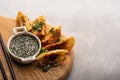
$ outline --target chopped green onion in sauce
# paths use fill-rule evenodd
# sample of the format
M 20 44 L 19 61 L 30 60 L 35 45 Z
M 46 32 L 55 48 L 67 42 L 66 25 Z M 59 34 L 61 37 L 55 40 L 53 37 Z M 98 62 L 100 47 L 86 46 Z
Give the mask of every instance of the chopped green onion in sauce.
M 12 39 L 10 43 L 10 46 L 9 47 L 11 52 L 16 56 L 24 58 L 31 56 L 33 56 L 39 49 L 38 41 L 34 38 L 30 36 L 26 35 L 22 35 L 18 36 Z

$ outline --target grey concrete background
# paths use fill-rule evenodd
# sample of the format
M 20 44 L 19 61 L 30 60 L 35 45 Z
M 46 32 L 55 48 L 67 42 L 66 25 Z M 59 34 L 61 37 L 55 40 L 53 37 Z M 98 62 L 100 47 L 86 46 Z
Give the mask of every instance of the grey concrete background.
M 47 16 L 48 22 L 49 23 L 55 26 L 59 24 L 62 24 L 62 29 L 63 33 L 67 34 L 67 36 L 73 35 L 76 39 L 76 44 L 74 48 L 74 65 L 71 73 L 69 77 L 68 76 L 68 80 L 120 80 L 120 0 L 58 0 L 8 0 L 0 0 L 0 14 L 1 16 L 5 16 L 13 18 L 15 18 L 17 13 L 19 10 L 23 11 L 26 15 L 30 17 L 31 20 L 35 19 L 38 15 L 43 15 Z

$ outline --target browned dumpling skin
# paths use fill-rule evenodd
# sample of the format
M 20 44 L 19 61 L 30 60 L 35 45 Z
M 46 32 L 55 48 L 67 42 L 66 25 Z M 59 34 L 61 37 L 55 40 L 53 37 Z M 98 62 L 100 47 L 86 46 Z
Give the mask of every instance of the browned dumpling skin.
M 19 26 L 25 26 L 29 32 L 30 31 L 32 30 L 32 26 L 31 22 L 27 16 L 25 15 L 20 11 L 19 11 L 16 18 L 16 25 Z
M 32 32 L 36 35 L 41 39 L 46 35 L 46 17 L 44 16 L 40 16 L 34 20 L 32 24 L 32 28 L 33 28 Z M 40 32 L 38 29 L 34 30 L 34 28 L 36 25 L 37 24 L 39 23 L 40 25 L 40 30 L 41 28 Z
M 36 59 L 39 63 L 41 67 L 42 66 L 50 64 L 54 64 L 59 65 L 66 59 L 66 54 L 69 52 L 67 50 L 59 49 L 60 50 L 55 50 L 43 53 L 39 55 Z
M 72 36 L 62 41 L 57 43 L 51 44 L 44 46 L 45 49 L 49 51 L 59 49 L 64 49 L 70 51 L 71 51 L 71 50 L 73 47 L 75 43 L 75 41 L 74 36 L 73 38 Z
M 46 34 L 44 38 L 41 40 L 42 46 L 48 45 L 56 42 L 58 38 L 59 39 L 61 35 L 61 25 L 59 25 L 55 27 L 52 27 L 50 31 Z

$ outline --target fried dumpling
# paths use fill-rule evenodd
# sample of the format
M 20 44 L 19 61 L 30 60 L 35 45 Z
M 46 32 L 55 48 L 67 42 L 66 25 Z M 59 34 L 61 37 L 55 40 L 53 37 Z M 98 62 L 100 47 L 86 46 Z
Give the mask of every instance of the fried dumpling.
M 45 36 L 46 32 L 45 33 L 46 29 L 46 17 L 44 16 L 40 16 L 34 20 L 32 24 L 32 28 L 33 30 L 31 31 L 41 39 Z
M 43 53 L 38 56 L 36 60 L 39 62 L 40 66 L 46 65 L 50 64 L 50 65 L 54 64 L 58 65 L 62 63 L 66 58 L 66 54 L 69 52 L 67 50 L 59 49 L 60 50 L 55 50 Z
M 57 42 L 58 38 L 59 39 L 61 35 L 61 26 L 60 25 L 54 28 L 53 26 L 50 30 L 41 41 L 42 45 L 43 46 Z
M 72 36 L 60 42 L 51 44 L 44 46 L 45 49 L 49 51 L 59 49 L 64 49 L 70 51 L 73 47 L 75 43 L 75 41 L 74 36 L 73 38 Z
M 29 32 L 30 31 L 32 30 L 31 22 L 27 16 L 25 15 L 20 11 L 19 11 L 16 18 L 16 22 L 17 26 L 25 26 Z

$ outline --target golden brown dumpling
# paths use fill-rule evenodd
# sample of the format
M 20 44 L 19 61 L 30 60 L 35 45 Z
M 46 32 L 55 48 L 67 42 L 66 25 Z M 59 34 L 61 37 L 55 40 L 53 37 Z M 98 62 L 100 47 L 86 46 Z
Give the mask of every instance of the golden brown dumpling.
M 45 36 L 46 32 L 45 33 L 46 29 L 46 17 L 44 16 L 40 16 L 34 20 L 32 24 L 32 32 L 36 35 L 41 39 Z
M 29 32 L 30 31 L 32 30 L 31 20 L 30 22 L 29 18 L 20 11 L 19 11 L 16 18 L 16 22 L 17 26 L 25 26 Z
M 54 28 L 53 26 L 50 30 L 41 41 L 42 45 L 43 46 L 54 43 L 60 38 L 61 34 L 61 26 L 60 25 Z
M 73 47 L 75 43 L 75 41 L 74 36 L 73 38 L 72 36 L 62 41 L 57 43 L 51 44 L 44 46 L 45 49 L 49 51 L 51 50 L 60 49 L 64 49 L 70 51 Z
M 66 58 L 66 54 L 69 52 L 67 50 L 59 49 L 60 50 L 55 50 L 43 53 L 42 53 L 38 56 L 36 60 L 39 61 L 40 66 L 46 65 L 51 64 L 49 65 L 54 64 L 58 65 L 61 64 Z

